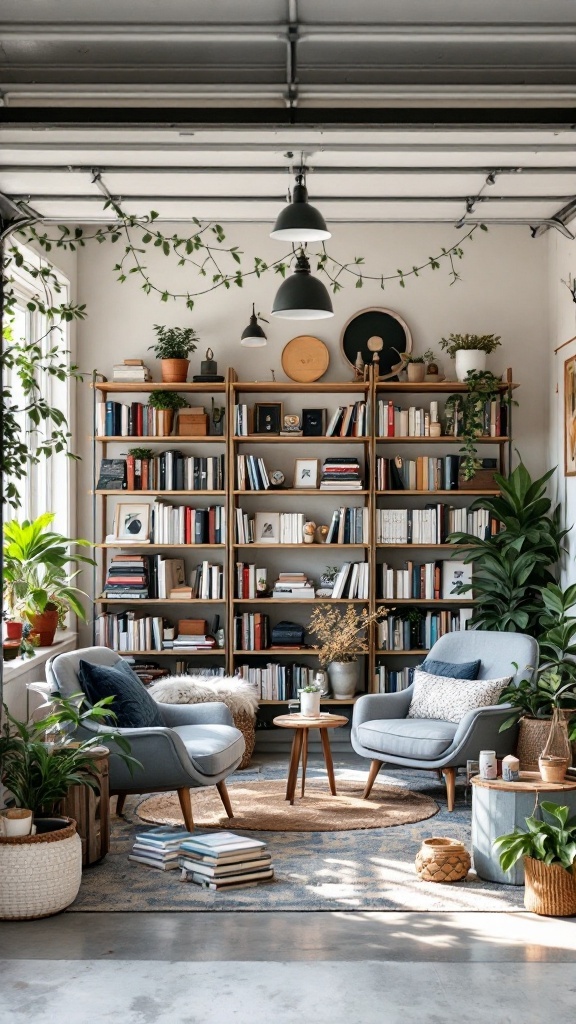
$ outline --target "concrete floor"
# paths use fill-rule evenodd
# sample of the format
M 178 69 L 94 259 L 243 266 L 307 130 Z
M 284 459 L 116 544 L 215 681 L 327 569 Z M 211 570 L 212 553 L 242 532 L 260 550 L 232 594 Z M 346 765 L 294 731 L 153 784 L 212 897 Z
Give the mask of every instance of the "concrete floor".
M 549 1020 L 569 1023 L 576 1019 L 576 920 L 546 919 L 525 913 L 333 912 L 313 913 L 66 913 L 46 920 L 0 924 L 0 1022 L 79 1024 L 119 1021 L 123 1024 L 344 1024 L 541 1024 Z

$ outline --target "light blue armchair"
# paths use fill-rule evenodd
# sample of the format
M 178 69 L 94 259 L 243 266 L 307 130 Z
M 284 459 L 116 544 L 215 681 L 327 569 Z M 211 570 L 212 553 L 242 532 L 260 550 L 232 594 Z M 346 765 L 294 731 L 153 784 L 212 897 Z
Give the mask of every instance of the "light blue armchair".
M 129 741 L 132 755 L 143 765 L 132 774 L 120 757 L 110 758 L 110 793 L 118 795 L 116 811 L 120 814 L 127 794 L 177 791 L 186 827 L 191 832 L 194 828 L 189 788 L 216 786 L 228 817 L 233 815 L 225 780 L 241 762 L 245 744 L 243 734 L 234 727 L 230 710 L 221 701 L 192 705 L 157 704 L 164 723 L 163 727 L 118 729 L 119 733 Z M 52 690 L 69 697 L 82 691 L 78 676 L 80 659 L 99 665 L 113 666 L 121 660 L 120 655 L 104 647 L 93 647 L 56 656 L 47 662 L 47 680 Z M 99 732 L 110 732 L 110 727 L 88 723 L 79 738 L 90 738 Z M 106 745 L 114 754 L 115 744 L 107 739 Z
M 477 760 L 481 749 L 495 750 L 498 757 L 509 754 L 515 740 L 514 728 L 500 733 L 500 725 L 509 715 L 509 705 L 496 705 L 469 712 L 457 723 L 433 719 L 407 718 L 413 690 L 411 686 L 404 690 L 388 694 L 371 694 L 360 697 L 354 707 L 351 737 L 352 745 L 356 753 L 372 761 L 363 798 L 368 798 L 382 765 L 386 763 L 443 774 L 446 782 L 448 811 L 454 810 L 456 770 L 468 760 Z M 523 634 L 475 630 L 445 634 L 435 643 L 428 656 L 431 659 L 457 663 L 481 659 L 479 678 L 489 679 L 512 676 L 516 682 L 532 672 L 537 663 L 538 645 L 533 638 Z

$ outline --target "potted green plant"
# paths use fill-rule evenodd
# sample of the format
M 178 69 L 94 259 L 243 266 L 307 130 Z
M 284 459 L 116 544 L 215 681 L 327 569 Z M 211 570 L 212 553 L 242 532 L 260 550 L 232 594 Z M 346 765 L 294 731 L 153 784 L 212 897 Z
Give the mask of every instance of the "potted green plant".
M 343 700 L 353 698 L 357 688 L 359 675 L 358 655 L 369 653 L 369 646 L 366 631 L 371 624 L 385 616 L 386 612 L 381 609 L 369 614 L 365 609 L 358 613 L 352 604 L 347 605 L 344 613 L 337 607 L 326 603 L 315 608 L 310 619 L 309 632 L 321 642 L 314 647 L 318 652 L 320 665 L 327 668 L 334 699 Z
M 75 742 L 73 736 L 86 720 L 115 719 L 109 706 L 114 698 L 107 698 L 86 709 L 82 708 L 82 693 L 67 699 L 58 695 L 57 710 L 38 721 L 27 724 L 12 717 L 4 705 L 4 722 L 0 735 L 0 781 L 10 794 L 8 815 L 26 822 L 27 827 L 18 834 L 0 836 L 0 919 L 36 918 L 50 915 L 63 909 L 75 899 L 80 885 L 82 862 L 81 842 L 72 819 L 59 816 L 60 804 L 71 786 L 82 785 L 96 789 L 94 750 L 112 736 L 129 768 L 139 764 L 130 754 L 129 742 L 120 733 L 100 734 L 81 742 Z M 33 822 L 35 835 L 29 830 Z
M 56 517 L 54 513 L 45 513 L 32 522 L 12 520 L 4 524 L 3 573 L 3 595 L 10 614 L 16 612 L 31 623 L 33 634 L 39 637 L 39 646 L 52 646 L 56 628 L 64 625 L 65 617 L 70 610 L 85 622 L 87 616 L 80 598 L 87 595 L 72 584 L 80 570 L 69 572 L 69 567 L 79 562 L 94 565 L 94 559 L 71 551 L 73 545 L 91 547 L 89 540 L 73 540 L 48 529 Z
M 189 405 L 185 400 L 178 392 L 172 391 L 155 391 L 150 394 L 148 404 L 158 411 L 156 432 L 158 436 L 167 436 L 172 433 L 174 422 L 174 412 Z
M 313 718 L 318 718 L 320 715 L 320 700 L 322 692 L 322 687 L 316 683 L 312 683 L 299 689 L 299 693 L 301 714 L 306 717 Z
M 402 362 L 401 369 L 406 368 L 408 381 L 412 383 L 418 383 L 423 381 L 426 374 L 426 364 L 424 356 L 416 356 L 406 352 L 400 353 L 396 348 L 392 349 L 397 352 Z
M 168 327 L 154 324 L 154 330 L 157 335 L 157 342 L 148 348 L 153 350 L 156 357 L 161 360 L 162 382 L 167 383 L 182 383 L 186 381 L 190 362 L 188 358 L 189 353 L 196 351 L 198 339 L 197 333 L 192 328 Z
M 480 336 L 475 334 L 456 334 L 452 333 L 446 338 L 442 338 L 440 342 L 442 349 L 446 351 L 449 357 L 455 360 L 456 375 L 459 381 L 466 381 L 468 373 L 472 371 L 484 371 L 486 367 L 486 357 L 501 345 L 500 337 L 493 334 Z
M 525 886 L 524 905 L 527 910 L 541 915 L 560 916 L 571 916 L 576 914 L 576 816 L 569 818 L 569 808 L 544 800 L 541 805 L 544 818 L 540 819 L 533 815 L 526 817 L 527 831 L 517 827 L 513 832 L 499 837 L 494 841 L 494 846 L 499 852 L 500 863 L 504 871 L 509 870 L 523 857 L 525 873 Z

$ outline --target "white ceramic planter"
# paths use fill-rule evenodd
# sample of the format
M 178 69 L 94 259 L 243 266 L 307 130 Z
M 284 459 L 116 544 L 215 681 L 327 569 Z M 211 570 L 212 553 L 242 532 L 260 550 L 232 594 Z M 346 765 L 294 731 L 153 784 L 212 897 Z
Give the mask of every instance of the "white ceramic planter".
M 334 699 L 338 699 L 343 700 L 352 698 L 355 694 L 358 685 L 359 673 L 359 663 L 355 661 L 353 662 L 333 662 L 328 665 L 328 672 L 333 695 Z
M 481 350 L 463 350 L 456 351 L 455 362 L 455 368 L 458 381 L 464 382 L 469 371 L 484 371 L 486 368 L 486 353 Z
M 299 693 L 301 714 L 306 717 L 312 718 L 316 718 L 320 717 L 320 701 L 321 695 L 320 691 L 306 692 L 301 690 Z

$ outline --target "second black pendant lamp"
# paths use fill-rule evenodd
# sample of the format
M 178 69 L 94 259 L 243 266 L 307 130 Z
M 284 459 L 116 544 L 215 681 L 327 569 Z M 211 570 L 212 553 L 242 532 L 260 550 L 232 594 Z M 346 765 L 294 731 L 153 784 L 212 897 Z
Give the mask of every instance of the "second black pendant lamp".
M 329 318 L 334 315 L 331 298 L 328 291 L 323 283 L 311 275 L 309 262 L 303 249 L 301 249 L 296 261 L 296 266 L 293 274 L 284 281 L 276 293 L 272 309 L 272 315 L 279 318 L 300 320 Z
M 320 211 L 308 202 L 308 193 L 305 183 L 304 171 L 302 169 L 296 176 L 296 183 L 294 187 L 291 202 L 285 206 L 278 216 L 270 237 L 278 240 L 298 242 L 308 242 L 325 240 L 330 238 L 331 234 L 328 230 L 324 219 Z

